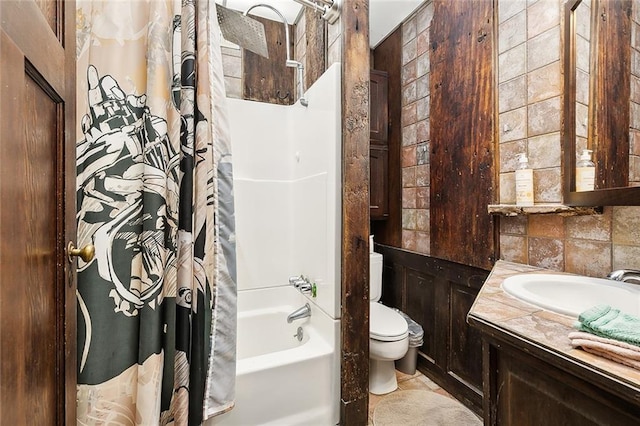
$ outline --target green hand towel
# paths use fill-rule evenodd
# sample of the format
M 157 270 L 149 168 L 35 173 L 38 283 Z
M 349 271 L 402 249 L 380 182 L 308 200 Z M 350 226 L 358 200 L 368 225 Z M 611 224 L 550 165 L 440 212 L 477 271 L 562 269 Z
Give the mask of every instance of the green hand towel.
M 579 322 L 574 325 L 577 329 L 603 337 L 609 338 L 625 342 L 640 346 L 640 318 L 624 313 L 619 310 L 607 305 L 598 305 L 581 313 L 578 318 Z

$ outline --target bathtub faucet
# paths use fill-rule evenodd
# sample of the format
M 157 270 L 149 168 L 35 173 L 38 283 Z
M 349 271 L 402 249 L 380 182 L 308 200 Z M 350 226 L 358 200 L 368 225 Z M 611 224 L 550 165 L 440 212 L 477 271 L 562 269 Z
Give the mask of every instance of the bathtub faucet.
M 614 280 L 633 283 L 636 284 L 640 284 L 640 270 L 620 269 L 622 270 L 616 270 L 607 275 L 607 278 Z
M 304 294 L 308 294 L 313 293 L 313 297 L 315 297 L 314 289 L 314 285 L 306 278 L 302 275 L 296 276 L 289 277 L 289 283 Z
M 292 321 L 312 316 L 311 315 L 311 309 L 309 303 L 306 303 L 304 306 L 298 309 L 293 312 L 287 317 L 287 322 L 289 323 L 294 322 Z

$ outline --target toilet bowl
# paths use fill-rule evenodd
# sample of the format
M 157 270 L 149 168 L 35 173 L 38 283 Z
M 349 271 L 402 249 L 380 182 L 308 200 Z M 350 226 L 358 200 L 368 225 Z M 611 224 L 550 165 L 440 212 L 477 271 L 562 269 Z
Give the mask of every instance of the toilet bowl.
M 408 349 L 408 326 L 406 320 L 394 310 L 378 302 L 381 296 L 382 278 L 382 254 L 371 252 L 370 257 L 370 356 L 369 391 L 377 395 L 389 393 L 397 389 L 397 382 L 394 361 L 404 357 Z

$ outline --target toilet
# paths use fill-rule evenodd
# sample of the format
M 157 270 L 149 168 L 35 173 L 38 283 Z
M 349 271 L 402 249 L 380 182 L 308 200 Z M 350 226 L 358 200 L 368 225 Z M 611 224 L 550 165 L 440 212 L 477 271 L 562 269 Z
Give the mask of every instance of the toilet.
M 402 316 L 392 309 L 378 302 L 381 296 L 382 283 L 383 257 L 380 253 L 370 252 L 370 355 L 369 392 L 378 395 L 389 393 L 397 389 L 397 383 L 394 361 L 403 358 L 408 350 L 408 327 L 407 322 Z

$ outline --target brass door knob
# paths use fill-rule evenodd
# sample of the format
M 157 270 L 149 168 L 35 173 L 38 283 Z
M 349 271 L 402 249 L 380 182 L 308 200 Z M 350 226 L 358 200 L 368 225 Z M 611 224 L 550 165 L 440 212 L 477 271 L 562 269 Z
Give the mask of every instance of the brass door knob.
M 88 244 L 83 247 L 79 249 L 74 246 L 73 242 L 70 241 L 68 245 L 68 257 L 70 262 L 72 262 L 72 257 L 79 257 L 85 262 L 89 262 L 94 259 L 95 252 L 95 248 L 93 244 Z

